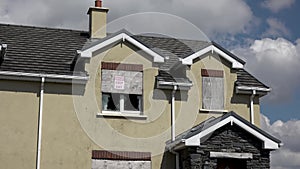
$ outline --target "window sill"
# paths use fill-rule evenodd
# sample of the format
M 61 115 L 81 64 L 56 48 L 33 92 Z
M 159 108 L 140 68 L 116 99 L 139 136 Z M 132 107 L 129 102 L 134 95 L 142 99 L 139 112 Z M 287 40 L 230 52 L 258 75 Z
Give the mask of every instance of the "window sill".
M 200 109 L 199 112 L 201 113 L 202 112 L 207 113 L 211 112 L 218 113 L 227 113 L 230 111 L 226 110 L 218 109 L 220 110 L 216 109 Z
M 117 117 L 126 118 L 141 119 L 147 119 L 147 116 L 145 115 L 141 115 L 140 112 L 120 112 L 106 111 L 102 111 L 102 113 L 97 113 L 97 115 L 95 116 L 100 117 Z

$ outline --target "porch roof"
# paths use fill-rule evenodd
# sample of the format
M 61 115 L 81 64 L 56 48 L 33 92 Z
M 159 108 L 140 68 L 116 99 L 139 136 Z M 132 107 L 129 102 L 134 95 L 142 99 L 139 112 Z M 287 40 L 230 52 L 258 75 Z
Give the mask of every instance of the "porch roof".
M 166 142 L 166 148 L 170 150 L 174 150 L 180 148 L 178 147 L 187 146 L 200 146 L 201 142 L 200 143 L 200 139 L 212 133 L 218 129 L 230 123 L 231 125 L 235 124 L 259 139 L 264 142 L 263 147 L 265 149 L 269 149 L 274 150 L 279 148 L 282 143 L 281 142 L 281 141 L 276 138 L 263 130 L 252 124 L 243 118 L 238 115 L 234 112 L 230 112 L 226 114 L 217 118 L 213 117 L 212 117 L 208 119 L 188 130 L 176 136 L 175 140 L 173 142 L 170 140 Z

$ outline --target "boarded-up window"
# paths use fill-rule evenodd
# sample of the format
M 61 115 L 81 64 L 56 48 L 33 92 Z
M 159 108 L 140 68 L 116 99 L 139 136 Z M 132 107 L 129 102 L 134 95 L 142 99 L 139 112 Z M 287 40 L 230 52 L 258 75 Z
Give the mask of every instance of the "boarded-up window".
M 100 65 L 102 65 L 101 79 L 102 103 L 102 110 L 107 111 L 128 112 L 126 113 L 135 112 L 141 112 L 142 108 L 143 79 L 142 65 L 131 64 L 127 64 L 111 63 L 104 62 Z
M 202 107 L 203 109 L 216 110 L 220 110 L 224 109 L 224 86 L 223 71 L 219 71 L 213 70 L 202 69 Z
M 114 70 L 107 70 L 103 69 L 102 72 L 102 92 L 111 93 L 118 93 L 137 94 L 142 94 L 143 84 L 142 82 L 143 78 L 143 73 L 141 72 L 132 71 Z
M 151 169 L 151 153 L 147 152 L 133 152 L 115 151 L 95 150 L 93 150 L 92 155 L 92 169 Z

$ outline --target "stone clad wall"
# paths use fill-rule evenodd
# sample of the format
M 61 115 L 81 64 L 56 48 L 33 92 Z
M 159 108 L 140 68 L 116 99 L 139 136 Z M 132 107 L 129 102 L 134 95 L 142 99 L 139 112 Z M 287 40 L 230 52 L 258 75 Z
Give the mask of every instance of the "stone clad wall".
M 210 152 L 218 152 L 241 153 L 252 153 L 254 159 L 247 159 L 246 162 L 247 169 L 266 169 L 270 168 L 270 151 L 262 149 L 262 142 L 242 129 L 235 125 L 231 126 L 227 125 L 216 131 L 206 140 L 201 140 L 202 145 L 199 147 L 190 147 L 181 151 L 182 168 L 187 169 L 194 169 L 203 168 L 203 165 L 210 166 L 207 168 L 216 169 L 218 160 L 217 158 L 210 158 Z

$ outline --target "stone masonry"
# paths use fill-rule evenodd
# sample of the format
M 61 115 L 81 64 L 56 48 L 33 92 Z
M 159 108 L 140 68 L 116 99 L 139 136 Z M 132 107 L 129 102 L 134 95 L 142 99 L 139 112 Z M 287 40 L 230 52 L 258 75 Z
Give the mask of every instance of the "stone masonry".
M 246 165 L 246 166 L 242 168 L 251 169 L 266 169 L 270 168 L 270 150 L 266 150 L 261 146 L 263 146 L 262 142 L 238 126 L 229 124 L 217 130 L 205 139 L 201 139 L 201 146 L 197 147 L 189 147 L 185 149 L 180 152 L 181 156 L 181 168 L 188 169 L 200 169 L 205 168 L 216 169 L 218 164 L 218 158 L 210 158 L 210 152 L 217 152 L 240 153 L 252 153 L 253 157 L 252 159 L 243 159 Z

